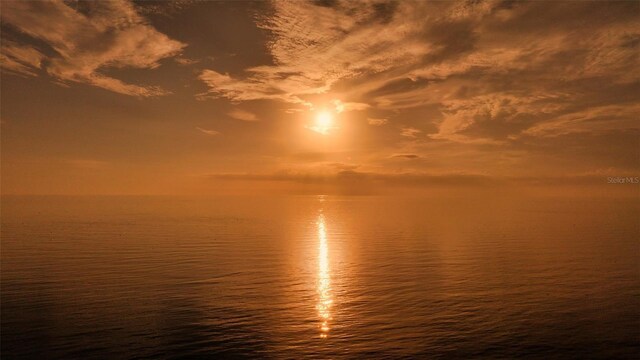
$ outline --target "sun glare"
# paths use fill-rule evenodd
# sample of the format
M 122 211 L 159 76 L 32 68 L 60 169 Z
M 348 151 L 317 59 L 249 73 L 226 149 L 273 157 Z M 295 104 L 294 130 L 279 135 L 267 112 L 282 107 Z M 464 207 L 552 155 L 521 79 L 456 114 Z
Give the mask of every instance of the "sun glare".
M 329 132 L 333 127 L 333 114 L 328 111 L 322 111 L 316 114 L 315 123 L 311 129 L 317 132 L 325 135 L 329 133 Z

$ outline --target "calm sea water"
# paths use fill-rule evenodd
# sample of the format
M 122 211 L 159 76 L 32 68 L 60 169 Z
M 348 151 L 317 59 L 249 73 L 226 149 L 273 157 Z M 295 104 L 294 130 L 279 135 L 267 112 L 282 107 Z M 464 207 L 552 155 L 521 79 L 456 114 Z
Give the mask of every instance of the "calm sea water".
M 260 198 L 240 197 L 182 198 L 160 197 L 3 197 L 2 202 L 1 358 L 22 358 L 360 358 L 638 358 L 640 351 L 640 210 L 638 200 L 536 199 L 459 199 L 313 196 Z

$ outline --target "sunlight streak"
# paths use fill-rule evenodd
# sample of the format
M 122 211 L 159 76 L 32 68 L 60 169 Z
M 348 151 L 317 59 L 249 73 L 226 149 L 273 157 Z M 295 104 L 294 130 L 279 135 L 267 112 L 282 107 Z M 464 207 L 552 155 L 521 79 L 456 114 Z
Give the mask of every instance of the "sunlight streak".
M 317 283 L 318 301 L 317 308 L 320 321 L 320 338 L 327 338 L 330 330 L 331 308 L 333 301 L 331 290 L 328 247 L 327 240 L 324 215 L 320 214 L 317 222 L 318 230 L 319 246 L 318 261 L 319 265 L 318 272 L 318 285 Z

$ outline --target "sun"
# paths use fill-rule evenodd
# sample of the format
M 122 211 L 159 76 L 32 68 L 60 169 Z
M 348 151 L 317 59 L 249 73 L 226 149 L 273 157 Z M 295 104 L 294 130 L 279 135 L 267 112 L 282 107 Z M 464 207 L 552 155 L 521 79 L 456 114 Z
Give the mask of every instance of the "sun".
M 334 127 L 334 123 L 333 114 L 328 111 L 321 111 L 316 114 L 314 125 L 310 128 L 313 130 L 324 135 L 328 134 L 330 130 Z

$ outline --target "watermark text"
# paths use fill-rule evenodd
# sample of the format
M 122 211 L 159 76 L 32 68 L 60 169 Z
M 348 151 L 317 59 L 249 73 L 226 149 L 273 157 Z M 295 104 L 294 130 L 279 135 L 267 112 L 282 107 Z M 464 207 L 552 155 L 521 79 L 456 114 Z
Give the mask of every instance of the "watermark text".
M 640 182 L 640 177 L 630 177 L 615 176 L 611 177 L 607 177 L 607 183 L 610 184 L 639 184 Z

